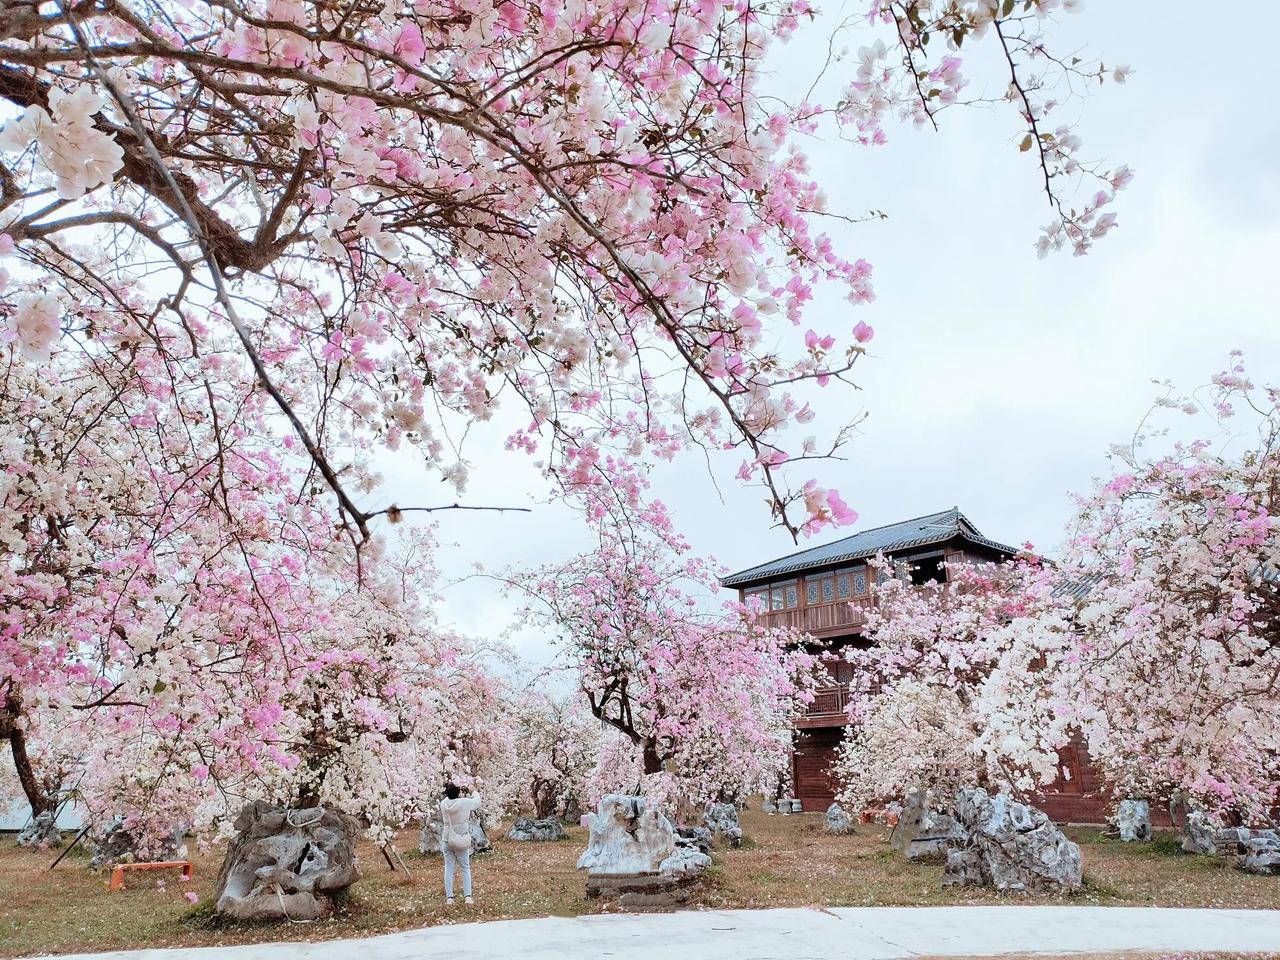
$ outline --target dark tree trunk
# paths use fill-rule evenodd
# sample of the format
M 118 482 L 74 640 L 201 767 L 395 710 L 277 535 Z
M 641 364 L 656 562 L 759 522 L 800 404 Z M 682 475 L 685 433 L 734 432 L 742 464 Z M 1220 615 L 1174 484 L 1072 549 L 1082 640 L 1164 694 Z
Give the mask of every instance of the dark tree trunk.
M 43 813 L 52 813 L 56 806 L 55 798 L 45 788 L 36 775 L 28 753 L 24 730 L 21 725 L 21 697 L 11 691 L 6 694 L 0 718 L 0 732 L 7 737 L 20 783 L 30 806 L 33 818 Z
M 663 768 L 663 761 L 657 750 L 656 746 L 652 740 L 647 740 L 643 745 L 643 767 L 645 775 L 655 774 L 661 772 Z

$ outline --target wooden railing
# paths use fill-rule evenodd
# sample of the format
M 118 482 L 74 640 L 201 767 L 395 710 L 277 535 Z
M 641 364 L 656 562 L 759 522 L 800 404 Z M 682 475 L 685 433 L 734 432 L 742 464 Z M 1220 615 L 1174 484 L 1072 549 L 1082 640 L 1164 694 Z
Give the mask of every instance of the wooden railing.
M 765 614 L 765 623 L 770 626 L 782 626 L 792 628 L 818 636 L 846 629 L 856 629 L 866 621 L 866 610 L 871 604 L 871 597 L 861 597 L 856 599 L 774 611 Z
M 809 705 L 805 716 L 798 721 L 797 727 L 829 727 L 842 725 L 846 722 L 849 693 L 848 684 L 822 687 L 815 691 L 815 698 L 813 703 Z

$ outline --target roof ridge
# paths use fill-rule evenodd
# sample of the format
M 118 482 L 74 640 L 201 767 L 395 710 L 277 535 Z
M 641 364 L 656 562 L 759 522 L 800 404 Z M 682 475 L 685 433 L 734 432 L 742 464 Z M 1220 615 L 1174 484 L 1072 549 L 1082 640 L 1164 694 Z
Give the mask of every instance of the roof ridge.
M 741 569 L 722 578 L 722 583 L 736 580 L 745 574 L 763 567 L 779 568 L 784 571 L 792 568 L 787 563 L 815 551 L 830 551 L 849 541 L 870 536 L 897 527 L 909 527 L 913 525 L 926 529 L 930 526 L 940 526 L 937 522 L 928 525 L 922 521 L 949 519 L 950 534 L 944 531 L 935 536 L 926 537 L 922 542 L 937 542 L 950 536 L 963 533 L 958 522 L 959 513 L 958 508 L 954 507 L 857 531 L 824 544 L 817 544 Z M 917 536 L 899 543 L 921 543 L 922 539 Z M 839 554 L 846 557 L 850 554 Z
M 946 510 L 937 511 L 912 518 L 905 519 L 854 532 L 825 544 L 817 544 L 797 550 L 791 553 L 744 568 L 743 573 L 756 567 L 780 562 L 820 548 L 834 546 L 842 541 L 892 527 L 911 523 L 947 513 L 958 512 L 957 508 L 953 507 Z M 731 573 L 730 578 L 738 575 Z

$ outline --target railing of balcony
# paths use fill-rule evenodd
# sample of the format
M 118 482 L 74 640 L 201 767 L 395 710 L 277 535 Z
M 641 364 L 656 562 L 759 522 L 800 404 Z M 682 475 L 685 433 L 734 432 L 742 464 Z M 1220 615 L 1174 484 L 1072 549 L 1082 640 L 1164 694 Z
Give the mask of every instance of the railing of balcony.
M 765 614 L 767 625 L 789 627 L 808 633 L 825 633 L 844 627 L 856 627 L 865 622 L 867 609 L 873 604 L 871 597 L 865 596 L 848 600 L 770 611 Z
M 849 689 L 847 683 L 835 686 L 823 687 L 815 691 L 815 698 L 812 704 L 807 708 L 807 715 L 813 717 L 845 715 L 849 701 Z

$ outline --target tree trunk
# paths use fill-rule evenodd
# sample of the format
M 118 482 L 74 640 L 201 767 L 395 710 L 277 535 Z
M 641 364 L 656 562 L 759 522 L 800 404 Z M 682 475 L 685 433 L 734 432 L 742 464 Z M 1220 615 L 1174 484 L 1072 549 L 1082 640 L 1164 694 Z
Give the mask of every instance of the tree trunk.
M 21 698 L 11 691 L 5 696 L 4 711 L 0 715 L 0 730 L 7 735 L 14 763 L 21 786 L 30 806 L 33 818 L 43 813 L 52 813 L 56 805 L 55 799 L 42 785 L 36 775 L 28 753 L 24 730 L 21 726 Z
M 643 766 L 644 774 L 649 775 L 661 772 L 663 768 L 663 763 L 662 759 L 658 753 L 656 746 L 652 740 L 646 740 L 643 746 Z

